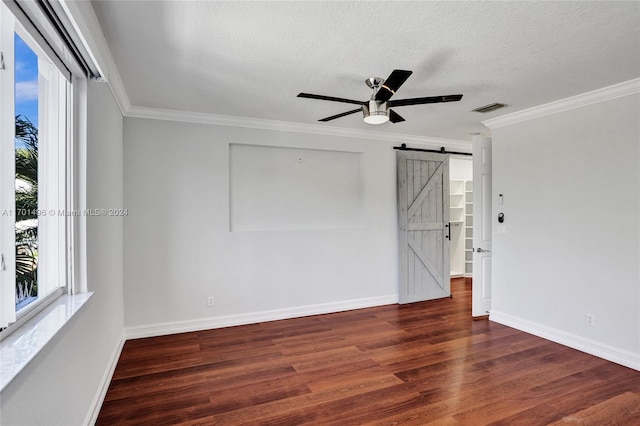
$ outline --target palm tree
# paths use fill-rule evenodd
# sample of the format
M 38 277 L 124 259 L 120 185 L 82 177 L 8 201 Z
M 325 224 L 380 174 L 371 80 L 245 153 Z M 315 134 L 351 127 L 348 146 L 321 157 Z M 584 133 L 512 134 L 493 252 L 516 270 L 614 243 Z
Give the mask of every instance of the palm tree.
M 19 299 L 37 295 L 37 216 L 36 212 L 38 208 L 38 130 L 28 118 L 18 115 L 15 120 L 16 126 L 15 133 L 16 141 L 21 143 L 22 147 L 16 148 L 15 156 L 16 160 L 16 191 L 15 195 L 16 211 L 16 289 Z
M 16 208 L 20 215 L 15 219 L 18 221 L 36 218 L 35 211 L 37 210 L 38 168 L 38 130 L 29 119 L 18 115 L 16 118 L 16 139 L 25 146 L 16 149 L 16 178 L 26 184 L 16 190 Z

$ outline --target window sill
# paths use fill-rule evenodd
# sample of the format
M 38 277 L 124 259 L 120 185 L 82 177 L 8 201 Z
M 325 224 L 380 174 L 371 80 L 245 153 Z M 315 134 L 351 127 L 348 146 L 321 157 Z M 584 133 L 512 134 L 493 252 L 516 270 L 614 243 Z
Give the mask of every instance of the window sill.
M 93 292 L 74 295 L 64 294 L 58 298 L 11 334 L 0 342 L 0 392 L 19 374 L 70 320 L 86 303 L 92 296 Z

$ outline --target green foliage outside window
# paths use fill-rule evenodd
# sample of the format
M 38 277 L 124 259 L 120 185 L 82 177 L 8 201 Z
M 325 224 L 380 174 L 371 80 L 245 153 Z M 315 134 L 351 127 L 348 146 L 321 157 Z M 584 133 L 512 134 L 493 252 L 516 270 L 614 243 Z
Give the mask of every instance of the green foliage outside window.
M 17 147 L 15 152 L 16 166 L 16 183 L 15 201 L 16 211 L 16 304 L 37 296 L 38 232 L 37 218 L 38 204 L 38 130 L 28 118 L 18 115 L 15 120 L 16 124 L 15 134 Z

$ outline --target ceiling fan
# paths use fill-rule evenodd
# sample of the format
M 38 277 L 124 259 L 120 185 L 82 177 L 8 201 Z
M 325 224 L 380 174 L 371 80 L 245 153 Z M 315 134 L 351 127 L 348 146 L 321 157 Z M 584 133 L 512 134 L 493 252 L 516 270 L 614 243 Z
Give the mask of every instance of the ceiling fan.
M 390 100 L 391 98 L 412 73 L 412 71 L 402 70 L 394 70 L 386 80 L 381 78 L 374 77 L 366 79 L 365 82 L 369 88 L 373 91 L 371 98 L 367 101 L 360 101 L 335 97 L 305 93 L 299 93 L 297 97 L 323 100 L 354 104 L 361 106 L 356 109 L 321 119 L 319 121 L 326 122 L 362 111 L 364 116 L 364 121 L 369 124 L 381 124 L 389 121 L 395 124 L 406 120 L 390 108 L 395 107 L 432 103 L 451 102 L 459 101 L 462 98 L 463 94 Z

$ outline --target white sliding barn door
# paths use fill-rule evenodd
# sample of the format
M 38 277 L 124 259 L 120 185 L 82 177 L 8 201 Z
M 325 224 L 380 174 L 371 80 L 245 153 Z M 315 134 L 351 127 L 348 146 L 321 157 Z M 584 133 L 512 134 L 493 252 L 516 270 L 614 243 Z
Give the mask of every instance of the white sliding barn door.
M 397 151 L 399 231 L 400 255 L 400 279 L 399 302 L 404 303 L 450 297 L 449 235 L 449 160 L 448 155 L 413 151 Z
M 492 190 L 491 139 L 479 135 L 473 137 L 473 173 L 474 183 L 473 206 L 474 211 L 473 218 L 473 266 L 472 289 L 472 316 L 484 316 L 489 315 L 491 303 L 492 221 L 493 217 L 492 210 Z

